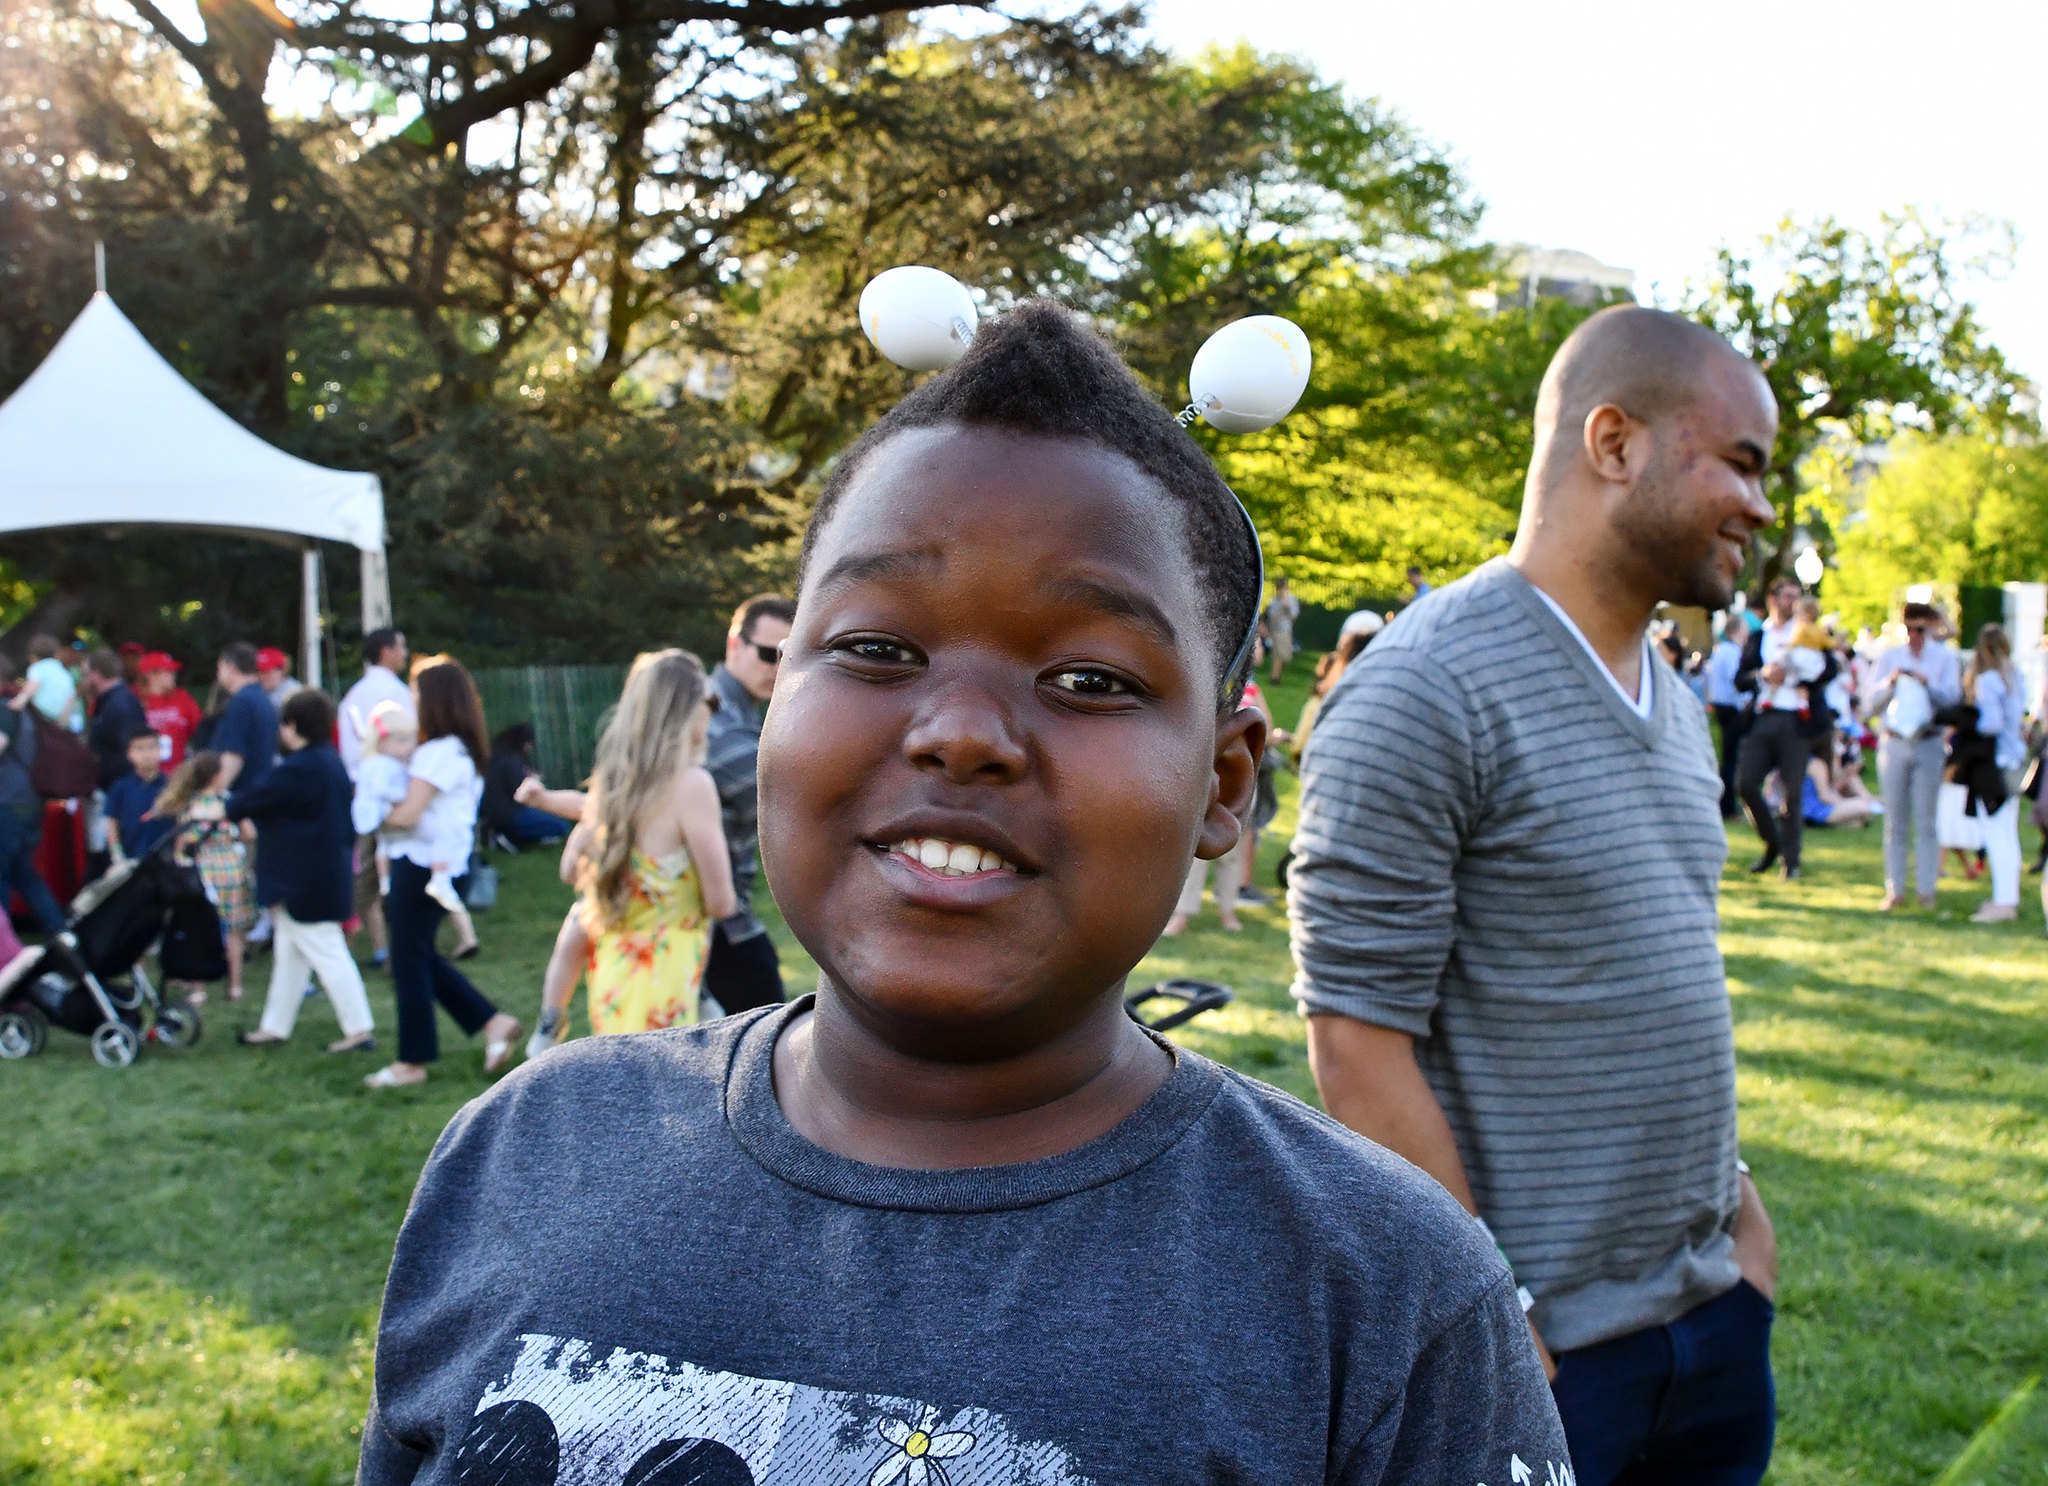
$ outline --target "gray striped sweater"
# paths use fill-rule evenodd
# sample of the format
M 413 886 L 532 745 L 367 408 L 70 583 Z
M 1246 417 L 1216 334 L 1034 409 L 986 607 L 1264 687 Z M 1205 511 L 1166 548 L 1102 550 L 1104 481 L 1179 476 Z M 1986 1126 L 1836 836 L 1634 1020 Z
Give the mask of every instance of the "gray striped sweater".
M 1719 813 L 1720 782 L 1701 705 L 1660 661 L 1651 719 L 1637 717 L 1593 658 L 1511 565 L 1501 558 L 1418 602 L 1375 640 L 1323 704 L 1308 751 L 1290 887 L 1297 998 L 1306 1013 L 1338 1013 L 1415 1035 L 1419 1064 L 1446 1113 L 1478 1205 L 1537 1305 L 1532 1318 L 1553 1349 L 1572 1349 L 1670 1320 L 1737 1283 L 1730 1233 L 1738 1201 L 1732 1024 L 1717 934 L 1717 889 L 1728 846 Z

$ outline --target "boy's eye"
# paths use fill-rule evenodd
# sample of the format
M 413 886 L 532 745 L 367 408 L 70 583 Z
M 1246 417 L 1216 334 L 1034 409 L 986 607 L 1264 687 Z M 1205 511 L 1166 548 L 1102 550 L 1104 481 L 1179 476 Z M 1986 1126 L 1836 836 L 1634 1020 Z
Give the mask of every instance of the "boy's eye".
M 845 638 L 831 647 L 842 656 L 875 667 L 894 668 L 915 665 L 921 658 L 917 651 L 901 641 L 874 636 Z
M 1135 694 L 1135 687 L 1122 677 L 1104 668 L 1091 666 L 1073 666 L 1053 672 L 1045 679 L 1054 689 L 1078 698 L 1111 698 Z

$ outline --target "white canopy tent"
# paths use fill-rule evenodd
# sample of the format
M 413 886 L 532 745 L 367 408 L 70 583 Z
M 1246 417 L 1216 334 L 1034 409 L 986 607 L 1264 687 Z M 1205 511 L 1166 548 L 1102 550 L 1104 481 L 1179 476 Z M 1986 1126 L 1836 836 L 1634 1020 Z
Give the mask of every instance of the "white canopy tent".
M 0 408 L 0 533 L 74 526 L 172 526 L 270 537 L 302 548 L 302 679 L 321 684 L 320 554 L 314 538 L 349 543 L 361 552 L 363 623 L 366 631 L 391 622 L 381 484 L 373 474 L 329 470 L 276 449 L 221 412 L 178 374 L 101 289 L 30 378 Z

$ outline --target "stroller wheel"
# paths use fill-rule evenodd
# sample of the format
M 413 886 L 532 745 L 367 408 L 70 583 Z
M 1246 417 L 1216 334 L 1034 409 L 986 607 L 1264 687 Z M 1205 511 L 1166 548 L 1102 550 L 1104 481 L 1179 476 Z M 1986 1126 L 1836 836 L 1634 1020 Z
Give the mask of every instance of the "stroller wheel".
M 153 1038 L 167 1047 L 188 1048 L 199 1042 L 203 1029 L 199 1012 L 188 1003 L 168 1003 L 162 1007 L 155 1018 L 152 1032 Z
M 102 1023 L 91 1035 L 91 1047 L 93 1058 L 105 1068 L 126 1068 L 134 1062 L 139 1051 L 140 1043 L 137 1032 L 123 1021 Z
M 48 1022 L 40 1011 L 29 1005 L 0 1012 L 0 1059 L 17 1060 L 33 1056 L 41 1051 L 47 1039 Z

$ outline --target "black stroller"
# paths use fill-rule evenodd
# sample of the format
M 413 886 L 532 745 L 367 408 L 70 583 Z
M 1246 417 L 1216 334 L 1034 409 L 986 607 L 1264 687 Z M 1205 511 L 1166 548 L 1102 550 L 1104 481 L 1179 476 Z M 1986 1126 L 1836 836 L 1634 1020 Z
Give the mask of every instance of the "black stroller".
M 65 929 L 41 948 L 27 952 L 0 978 L 0 1059 L 22 1059 L 42 1051 L 51 1024 L 90 1039 L 93 1057 L 105 1068 L 132 1065 L 145 1041 L 186 1048 L 199 1041 L 203 1026 L 197 1010 L 187 1002 L 166 1003 L 140 963 L 160 938 L 165 939 L 165 959 L 172 961 L 172 942 L 205 944 L 204 920 L 212 920 L 213 956 L 218 957 L 219 923 L 187 848 L 217 824 L 182 827 L 140 858 L 119 863 L 73 898 Z M 167 962 L 166 973 L 208 978 Z

